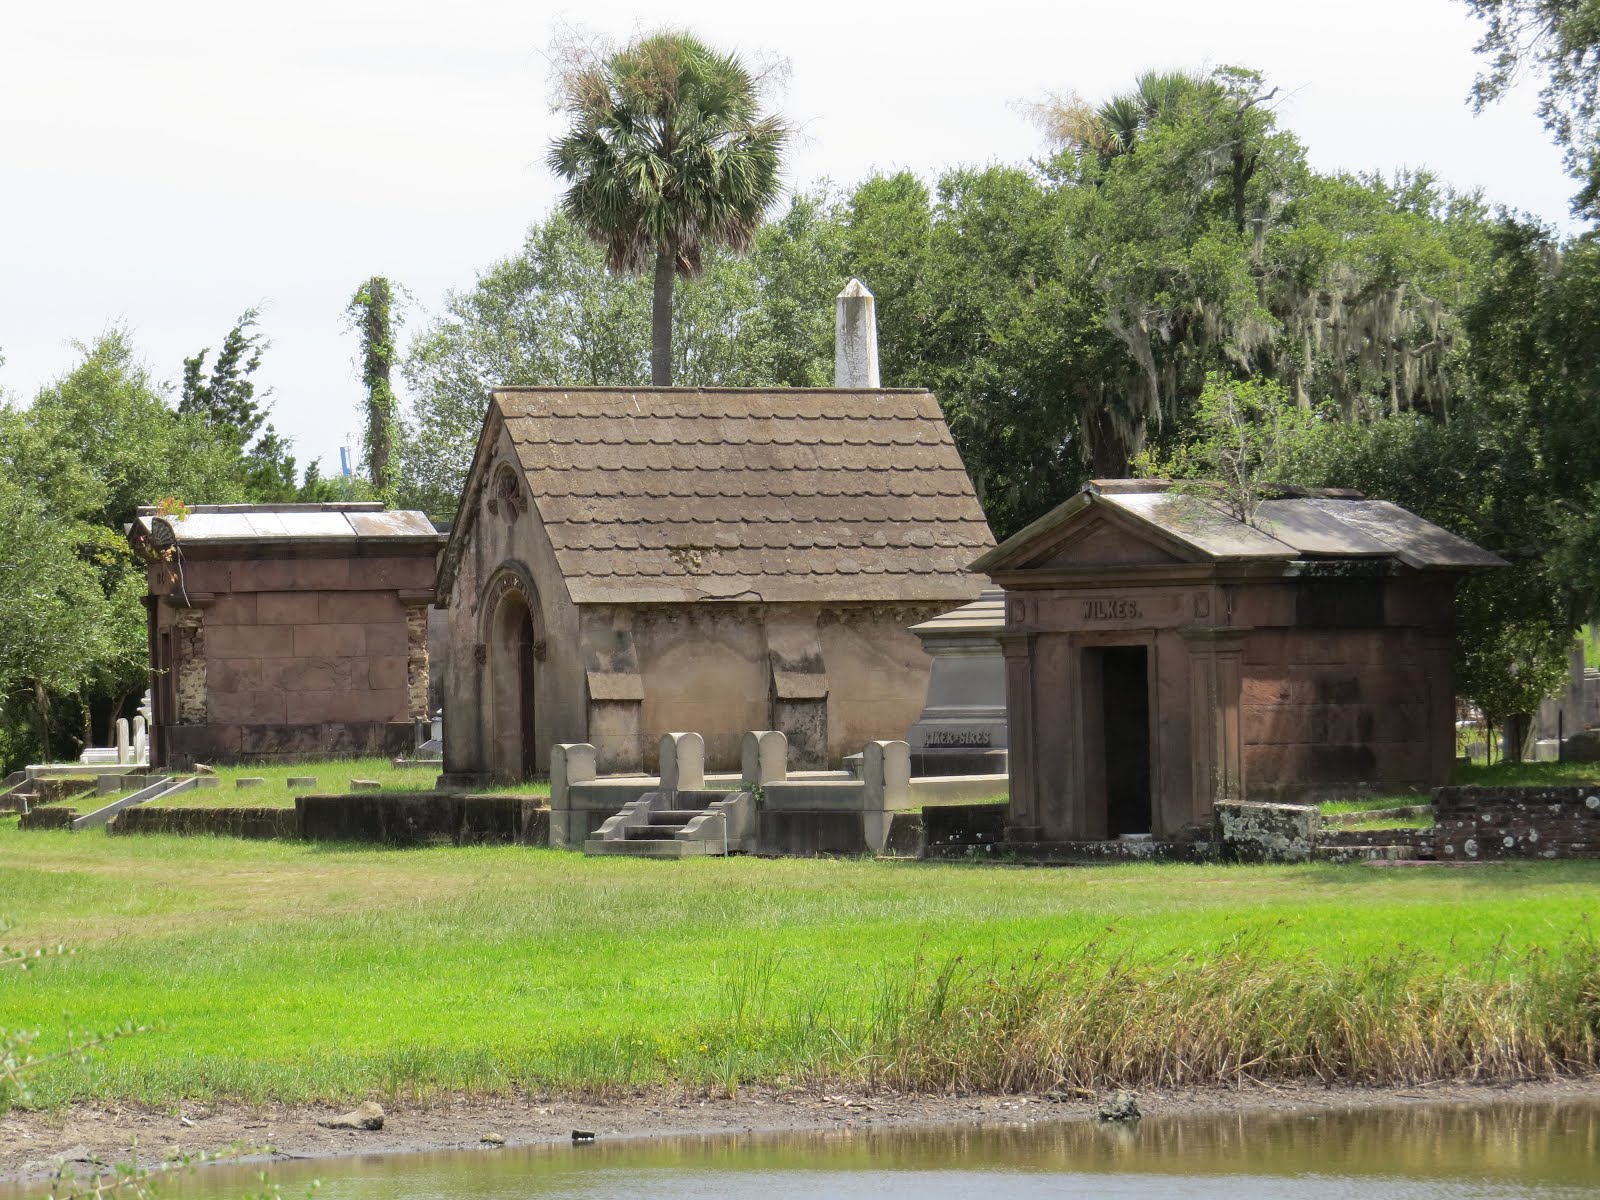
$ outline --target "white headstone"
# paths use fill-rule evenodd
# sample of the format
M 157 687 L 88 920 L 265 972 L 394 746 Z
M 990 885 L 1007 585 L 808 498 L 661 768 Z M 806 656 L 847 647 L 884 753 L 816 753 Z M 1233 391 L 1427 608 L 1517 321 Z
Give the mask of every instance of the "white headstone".
M 129 721 L 125 718 L 118 718 L 115 723 L 115 736 L 118 765 L 124 765 L 130 763 Z
M 137 715 L 133 718 L 132 727 L 132 762 L 136 764 L 144 764 L 148 762 L 148 740 L 146 718 L 142 715 Z
M 704 743 L 700 734 L 692 732 L 676 732 L 662 735 L 659 745 L 660 776 L 659 785 L 662 791 L 696 791 L 704 789 Z
M 879 388 L 880 380 L 874 296 L 858 279 L 852 278 L 837 298 L 835 385 L 842 388 Z
M 743 734 L 741 741 L 741 782 L 746 788 L 786 780 L 786 736 L 780 731 L 749 731 Z

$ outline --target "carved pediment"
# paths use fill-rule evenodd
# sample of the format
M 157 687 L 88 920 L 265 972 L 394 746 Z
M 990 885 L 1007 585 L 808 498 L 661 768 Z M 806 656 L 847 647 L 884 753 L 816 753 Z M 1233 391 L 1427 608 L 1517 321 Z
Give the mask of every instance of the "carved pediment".
M 1059 531 L 1059 536 L 1039 546 L 1026 562 L 1017 565 L 1022 570 L 1070 569 L 1100 567 L 1149 566 L 1179 564 L 1195 560 L 1183 556 L 1159 540 L 1159 536 L 1130 522 L 1115 521 L 1096 513 Z

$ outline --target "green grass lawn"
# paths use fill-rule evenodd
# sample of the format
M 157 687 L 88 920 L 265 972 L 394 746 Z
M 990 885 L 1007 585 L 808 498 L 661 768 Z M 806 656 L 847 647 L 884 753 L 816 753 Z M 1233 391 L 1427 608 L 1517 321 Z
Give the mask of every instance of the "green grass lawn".
M 803 1079 L 823 1069 L 866 1077 L 878 1072 L 871 1031 L 918 973 L 952 961 L 1036 973 L 1040 963 L 1111 977 L 1136 965 L 1170 995 L 1173 980 L 1244 954 L 1255 999 L 1226 1001 L 1246 1014 L 1282 991 L 1270 964 L 1382 962 L 1380 991 L 1405 972 L 1497 971 L 1498 951 L 1555 953 L 1600 910 L 1600 862 L 1545 863 L 1460 870 L 1142 865 L 1060 870 L 864 861 L 758 860 L 631 861 L 517 847 L 398 850 L 222 839 L 18 833 L 14 819 L 0 822 L 0 912 L 15 924 L 4 940 L 19 948 L 65 944 L 76 951 L 26 972 L 0 971 L 0 1027 L 41 1029 L 40 1049 L 60 1046 L 65 1029 L 102 1029 L 130 1020 L 155 1027 L 39 1079 L 41 1103 L 80 1097 L 157 1101 L 222 1096 L 293 1101 L 678 1082 L 728 1087 L 740 1080 Z M 1005 1015 L 935 1011 L 932 1026 L 983 1047 Z M 1353 999 L 1336 980 L 1326 991 L 1343 1014 Z M 974 1004 L 1010 992 L 972 988 Z
M 1465 786 L 1565 786 L 1600 785 L 1600 763 L 1531 762 L 1527 763 L 1496 763 L 1489 767 L 1480 763 L 1456 768 L 1456 783 Z M 1431 794 L 1423 792 L 1390 794 L 1347 800 L 1322 801 L 1319 805 L 1321 812 L 1327 815 L 1430 804 Z
M 1397 818 L 1376 818 L 1348 825 L 1330 826 L 1324 827 L 1324 832 L 1368 832 L 1388 830 L 1418 830 L 1431 829 L 1434 821 L 1428 817 L 1419 817 L 1413 818 L 1399 817 Z
M 1431 804 L 1431 793 L 1402 793 L 1398 794 L 1364 797 L 1358 799 L 1321 801 L 1318 806 L 1324 815 L 1374 811 Z
M 1577 786 L 1600 783 L 1600 763 L 1546 762 L 1512 763 L 1497 762 L 1491 766 L 1480 764 L 1458 768 L 1456 782 L 1462 785 L 1485 786 Z

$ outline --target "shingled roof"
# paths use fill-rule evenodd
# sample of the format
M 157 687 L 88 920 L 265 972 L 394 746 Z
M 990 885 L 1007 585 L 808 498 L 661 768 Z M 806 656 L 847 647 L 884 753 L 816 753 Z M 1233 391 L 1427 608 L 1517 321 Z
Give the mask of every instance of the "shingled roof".
M 502 418 L 574 603 L 681 602 L 712 599 L 790 602 L 969 600 L 980 588 L 965 566 L 994 542 L 934 395 L 920 390 L 589 389 L 505 388 L 493 393 L 489 425 Z M 453 570 L 453 555 L 446 553 L 445 577 Z

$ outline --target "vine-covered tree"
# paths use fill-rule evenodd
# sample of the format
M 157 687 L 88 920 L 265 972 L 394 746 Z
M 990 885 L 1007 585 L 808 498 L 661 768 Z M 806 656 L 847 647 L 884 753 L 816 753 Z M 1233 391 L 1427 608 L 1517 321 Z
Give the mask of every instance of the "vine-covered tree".
M 561 201 L 564 211 L 606 250 L 606 263 L 613 272 L 652 273 L 651 384 L 666 387 L 673 382 L 672 327 L 673 286 L 678 277 L 693 279 L 701 275 L 707 245 L 745 252 L 752 246 L 761 220 L 778 196 L 781 154 L 790 132 L 780 117 L 759 113 L 758 82 L 736 55 L 718 52 L 688 33 L 670 30 L 648 34 L 607 56 L 582 54 L 566 64 L 562 84 L 563 106 L 573 123 L 569 132 L 550 146 L 549 167 L 571 185 Z
M 361 340 L 361 376 L 366 395 L 365 450 L 369 479 L 374 490 L 380 497 L 388 497 L 394 484 L 394 440 L 398 414 L 391 376 L 396 354 L 394 303 L 394 292 L 388 278 L 373 275 L 357 289 L 347 307 L 347 313 Z

